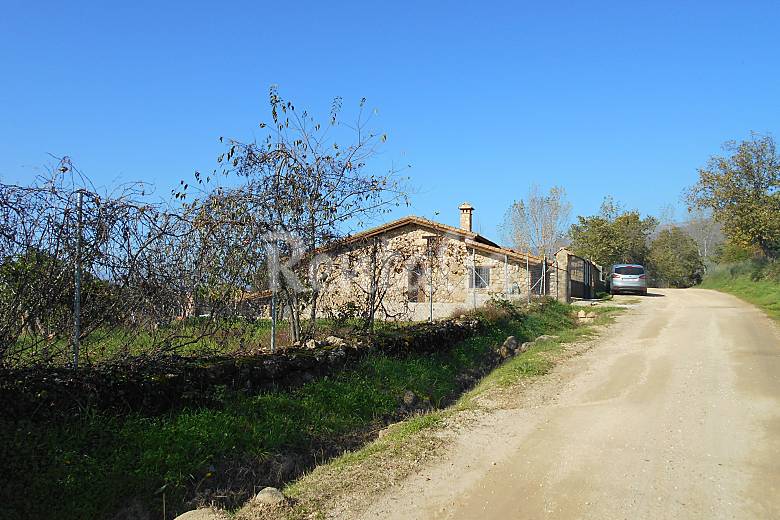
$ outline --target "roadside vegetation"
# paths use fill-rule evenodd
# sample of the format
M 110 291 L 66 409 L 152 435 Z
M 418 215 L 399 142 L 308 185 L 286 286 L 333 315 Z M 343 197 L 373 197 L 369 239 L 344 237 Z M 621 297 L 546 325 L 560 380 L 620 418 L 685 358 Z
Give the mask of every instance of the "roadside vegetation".
M 105 518 L 134 501 L 159 514 L 166 503 L 168 515 L 200 503 L 215 501 L 225 507 L 236 507 L 254 493 L 257 482 L 279 485 L 321 461 L 363 444 L 387 424 L 414 413 L 444 408 L 496 364 L 485 363 L 496 356 L 493 350 L 510 334 L 525 342 L 542 334 L 561 334 L 576 330 L 570 307 L 551 300 L 523 309 L 502 301 L 477 312 L 486 325 L 485 332 L 435 354 L 392 355 L 369 353 L 351 368 L 288 391 L 274 391 L 257 394 L 213 389 L 219 398 L 214 406 L 179 409 L 155 417 L 136 412 L 123 416 L 87 410 L 73 418 L 54 422 L 0 420 L 3 439 L 2 455 L 5 465 L 3 486 L 7 498 L 0 505 L 0 517 Z M 510 361 L 517 373 L 537 374 L 548 368 L 545 361 L 532 352 L 521 361 Z M 493 376 L 500 385 L 502 377 Z
M 750 139 L 740 142 L 727 142 L 724 146 L 725 155 L 712 157 L 705 167 L 699 169 L 699 181 L 688 191 L 688 200 L 691 207 L 710 211 L 715 221 L 722 226 L 725 239 L 715 250 L 713 265 L 709 266 L 701 287 L 728 292 L 758 306 L 774 319 L 780 319 L 780 208 L 780 156 L 777 152 L 774 138 L 770 135 L 753 134 Z
M 346 496 L 367 498 L 405 477 L 419 468 L 422 462 L 431 458 L 447 447 L 437 431 L 478 410 L 507 398 L 507 391 L 516 397 L 516 384 L 525 381 L 531 381 L 547 373 L 559 362 L 578 351 L 569 347 L 581 341 L 598 335 L 598 326 L 610 323 L 622 308 L 610 306 L 599 306 L 591 308 L 597 317 L 588 325 L 573 326 L 569 313 L 578 308 L 554 302 L 544 317 L 519 319 L 510 317 L 498 331 L 492 341 L 500 341 L 509 333 L 521 338 L 539 337 L 539 331 L 546 334 L 532 343 L 528 350 L 511 358 L 490 372 L 473 387 L 465 392 L 448 407 L 416 415 L 387 427 L 379 438 L 356 450 L 347 452 L 291 483 L 283 489 L 289 503 L 280 508 L 267 508 L 248 504 L 238 512 L 237 518 L 241 520 L 319 518 L 327 513 L 332 514 L 338 502 Z M 476 345 L 482 343 L 482 337 L 467 342 Z
M 775 320 L 780 320 L 780 262 L 764 260 L 747 260 L 739 262 L 723 264 L 712 267 L 701 285 L 702 288 L 714 289 L 732 294 L 759 307 Z

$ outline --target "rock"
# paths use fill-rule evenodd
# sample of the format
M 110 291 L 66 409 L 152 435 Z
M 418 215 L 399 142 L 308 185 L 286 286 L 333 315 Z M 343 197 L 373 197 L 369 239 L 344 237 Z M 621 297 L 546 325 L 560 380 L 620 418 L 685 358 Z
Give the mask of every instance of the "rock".
M 581 318 L 585 318 L 587 315 L 586 311 L 585 310 L 581 310 L 577 312 L 577 317 L 581 319 Z
M 209 508 L 203 508 L 186 512 L 178 516 L 173 520 L 229 520 L 229 517 L 225 513 Z
M 277 505 L 283 503 L 285 499 L 284 495 L 277 489 L 272 487 L 265 487 L 253 497 L 252 502 L 253 504 L 262 505 Z
M 505 345 L 502 345 L 497 351 L 498 355 L 503 359 L 506 359 L 510 357 L 514 354 L 514 351 L 510 349 Z
M 533 343 L 531 342 L 525 342 L 518 348 L 519 352 L 525 352 L 531 347 Z
M 518 342 L 515 336 L 510 336 L 508 337 L 507 337 L 503 344 L 503 347 L 505 347 L 512 351 L 513 351 L 517 350 L 518 346 Z
M 542 335 L 535 339 L 535 342 L 539 342 L 558 338 L 558 336 L 552 335 Z
M 334 336 L 329 336 L 325 338 L 324 343 L 331 346 L 336 347 L 342 347 L 346 346 L 346 342 L 344 339 Z
M 305 348 L 310 349 L 316 349 L 318 345 L 317 346 L 317 342 L 313 339 L 312 339 L 305 341 Z
M 346 358 L 346 352 L 343 347 L 337 347 L 329 352 L 328 357 L 331 361 L 342 360 Z
M 588 312 L 586 316 L 587 318 L 591 318 L 595 319 L 597 316 L 595 312 L 591 311 L 592 312 Z
M 414 392 L 408 390 L 406 391 L 405 391 L 402 399 L 405 406 L 410 407 L 414 405 L 417 401 L 417 397 Z

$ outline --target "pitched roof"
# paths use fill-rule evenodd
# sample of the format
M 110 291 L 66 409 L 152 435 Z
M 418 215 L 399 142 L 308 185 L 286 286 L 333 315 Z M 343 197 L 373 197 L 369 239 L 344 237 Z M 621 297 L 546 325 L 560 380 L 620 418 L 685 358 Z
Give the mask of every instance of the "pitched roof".
M 385 233 L 411 224 L 441 232 L 461 236 L 467 244 L 475 249 L 490 253 L 504 255 L 525 261 L 526 259 L 535 263 L 542 263 L 542 258 L 504 247 L 476 233 L 412 215 L 404 217 L 384 224 L 349 236 L 337 242 L 324 247 L 323 250 L 338 246 L 352 243 Z
M 502 255 L 518 260 L 539 264 L 543 262 L 542 258 L 501 246 L 479 234 L 413 215 L 405 217 L 359 232 L 318 248 L 313 253 L 323 252 L 336 247 L 360 241 L 410 224 L 414 224 L 436 231 L 453 234 L 463 237 L 466 244 L 471 247 L 484 252 Z M 272 290 L 263 290 L 243 295 L 248 300 L 271 298 Z

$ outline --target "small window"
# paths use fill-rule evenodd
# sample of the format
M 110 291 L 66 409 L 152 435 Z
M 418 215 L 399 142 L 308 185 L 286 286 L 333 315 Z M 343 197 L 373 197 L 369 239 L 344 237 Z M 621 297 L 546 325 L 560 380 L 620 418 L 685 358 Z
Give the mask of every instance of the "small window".
M 488 287 L 490 282 L 490 268 L 486 266 L 478 266 L 474 268 L 469 267 L 469 289 L 477 288 L 479 289 Z
M 418 266 L 408 272 L 408 277 L 407 298 L 409 302 L 418 302 L 425 301 L 425 295 L 423 291 L 423 286 L 422 279 L 423 273 L 421 267 Z
M 625 266 L 615 267 L 614 272 L 621 275 L 640 275 L 645 274 L 643 266 L 638 266 Z

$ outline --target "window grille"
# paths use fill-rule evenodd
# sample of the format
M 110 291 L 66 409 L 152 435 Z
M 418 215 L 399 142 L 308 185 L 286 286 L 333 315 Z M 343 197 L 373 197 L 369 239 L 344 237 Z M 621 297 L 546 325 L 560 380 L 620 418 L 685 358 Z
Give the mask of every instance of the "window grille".
M 469 267 L 469 289 L 477 288 L 479 289 L 484 288 L 488 288 L 490 281 L 490 268 L 486 266 L 479 266 L 475 267 Z

